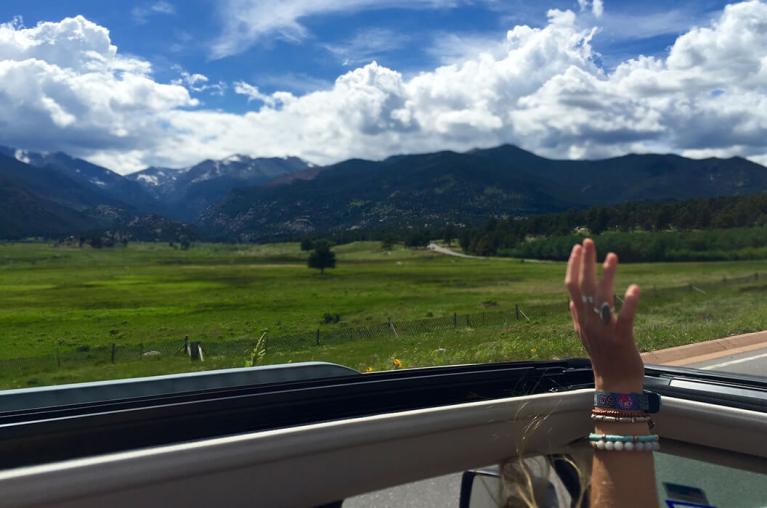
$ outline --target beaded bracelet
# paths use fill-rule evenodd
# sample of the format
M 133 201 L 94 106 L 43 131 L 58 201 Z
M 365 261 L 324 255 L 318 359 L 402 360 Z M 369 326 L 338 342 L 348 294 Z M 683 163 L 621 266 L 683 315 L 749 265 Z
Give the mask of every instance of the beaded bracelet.
M 594 421 L 599 421 L 615 423 L 651 423 L 653 419 L 649 416 L 618 416 L 598 414 L 592 414 L 590 418 Z
M 647 451 L 649 452 L 659 450 L 659 437 L 656 435 L 619 435 L 599 434 L 593 433 L 588 436 L 592 447 L 599 450 L 614 451 L 636 451 L 640 452 Z
M 637 417 L 643 417 L 648 415 L 644 412 L 640 411 L 626 411 L 611 409 L 606 409 L 596 407 L 592 409 L 592 414 L 597 415 L 621 416 L 626 417 L 636 416 Z
M 655 424 L 653 420 L 650 416 L 616 416 L 597 414 L 592 414 L 590 418 L 594 421 L 609 423 L 648 423 L 649 429 L 652 430 L 655 428 Z

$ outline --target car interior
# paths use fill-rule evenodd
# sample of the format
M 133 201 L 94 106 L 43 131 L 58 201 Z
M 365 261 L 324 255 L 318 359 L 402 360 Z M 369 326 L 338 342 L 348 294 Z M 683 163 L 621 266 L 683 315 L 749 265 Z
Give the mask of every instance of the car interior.
M 381 495 L 401 506 L 414 506 L 431 495 L 428 480 L 448 475 L 456 505 L 476 507 L 496 506 L 500 498 L 514 506 L 514 496 L 534 495 L 541 506 L 564 506 L 587 500 L 591 449 L 585 440 L 591 425 L 587 414 L 594 395 L 584 376 L 584 362 L 574 361 L 523 367 L 516 365 L 440 367 L 363 376 L 326 363 L 179 375 L 201 390 L 179 392 L 179 377 L 126 381 L 115 389 L 99 383 L 12 391 L 0 395 L 5 421 L 0 431 L 5 458 L 15 445 L 17 461 L 27 456 L 28 465 L 0 472 L 1 506 L 166 506 L 170 500 L 178 506 L 253 506 L 255 494 L 261 506 L 361 506 Z M 687 369 L 647 366 L 646 384 L 665 396 L 655 427 L 664 445 L 656 455 L 658 492 L 663 501 L 708 503 L 713 506 L 750 506 L 767 496 L 767 441 L 767 390 L 760 379 L 723 380 Z M 270 428 L 229 434 L 223 424 L 204 438 L 193 439 L 189 428 L 229 419 L 257 429 L 262 412 L 270 414 Z M 124 447 L 126 435 L 152 435 L 142 420 L 150 414 L 159 439 L 153 447 L 136 440 L 117 452 L 89 455 L 87 442 L 99 444 L 90 450 L 104 451 L 111 438 Z M 368 415 L 334 417 L 327 404 L 342 408 L 352 397 L 369 398 Z M 236 402 L 249 399 L 249 411 L 239 414 L 234 404 L 211 409 L 210 400 Z M 435 405 L 428 394 L 433 388 L 456 398 L 447 404 Z M 181 409 L 195 411 L 199 417 L 178 423 L 173 413 Z M 296 396 L 300 392 L 309 397 L 320 396 L 325 412 Z M 288 400 L 293 397 L 286 409 L 264 402 L 267 398 Z M 507 396 L 493 390 L 505 383 Z M 164 411 L 164 421 L 147 409 Z M 516 386 L 517 394 L 508 397 L 508 386 Z M 262 398 L 246 398 L 248 389 Z M 337 390 L 330 399 L 322 390 Z M 57 460 L 40 462 L 47 455 Z

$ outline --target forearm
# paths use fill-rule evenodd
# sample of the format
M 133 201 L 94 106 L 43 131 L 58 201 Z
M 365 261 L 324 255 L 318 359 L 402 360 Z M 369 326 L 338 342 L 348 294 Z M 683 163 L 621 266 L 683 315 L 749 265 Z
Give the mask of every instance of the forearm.
M 653 456 L 652 452 L 620 451 L 594 450 L 591 485 L 591 507 L 658 507 Z M 619 423 L 595 422 L 595 434 L 650 435 L 648 424 L 644 423 L 629 424 Z

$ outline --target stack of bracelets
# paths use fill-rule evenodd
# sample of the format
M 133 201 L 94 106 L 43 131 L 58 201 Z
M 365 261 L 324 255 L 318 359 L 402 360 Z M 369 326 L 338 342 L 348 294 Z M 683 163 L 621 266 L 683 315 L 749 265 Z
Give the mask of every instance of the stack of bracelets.
M 650 431 L 654 428 L 654 423 L 648 413 L 656 413 L 660 407 L 660 398 L 657 394 L 646 391 L 642 393 L 617 393 L 596 391 L 594 398 L 594 407 L 590 418 L 596 422 L 623 423 L 648 423 Z M 659 437 L 653 434 L 643 435 L 626 435 L 593 433 L 588 436 L 593 449 L 612 451 L 646 451 L 651 452 L 659 449 Z

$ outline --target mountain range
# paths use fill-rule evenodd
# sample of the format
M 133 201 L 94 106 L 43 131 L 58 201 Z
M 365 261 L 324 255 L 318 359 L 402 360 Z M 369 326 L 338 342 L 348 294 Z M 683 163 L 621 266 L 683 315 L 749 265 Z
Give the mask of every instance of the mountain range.
M 751 194 L 767 190 L 767 168 L 742 158 L 696 160 L 673 155 L 631 155 L 601 160 L 555 160 L 543 158 L 509 144 L 498 147 L 461 153 L 449 152 L 396 156 L 380 161 L 351 160 L 323 168 L 310 179 L 296 179 L 284 185 L 234 189 L 220 204 L 206 211 L 201 221 L 207 228 L 243 239 L 282 238 L 358 229 L 416 228 L 433 227 L 446 223 L 474 224 L 486 221 L 490 217 L 518 216 L 634 201 L 673 201 L 704 197 Z
M 163 204 L 167 215 L 186 221 L 195 222 L 203 211 L 222 200 L 227 193 L 235 188 L 260 186 L 274 179 L 309 169 L 312 165 L 296 157 L 274 158 L 253 158 L 242 155 L 234 155 L 222 160 L 206 160 L 191 167 L 180 169 L 160 168 L 154 167 L 128 175 L 126 179 L 139 185 L 159 203 Z
M 220 160 L 206 160 L 189 168 L 175 169 L 153 167 L 125 176 L 63 153 L 38 153 L 0 146 L 0 238 L 53 237 L 140 224 L 143 239 L 153 231 L 184 231 L 182 224 L 194 224 L 205 238 L 256 240 L 331 234 L 342 231 L 437 227 L 445 223 L 476 224 L 493 217 L 511 217 L 632 201 L 670 201 L 704 197 L 741 195 L 767 191 L 767 168 L 742 158 L 690 159 L 675 155 L 635 154 L 600 160 L 556 160 L 544 158 L 510 145 L 459 153 L 448 151 L 391 157 L 381 161 L 354 159 L 327 166 L 315 166 L 296 157 L 260 158 L 236 155 Z

